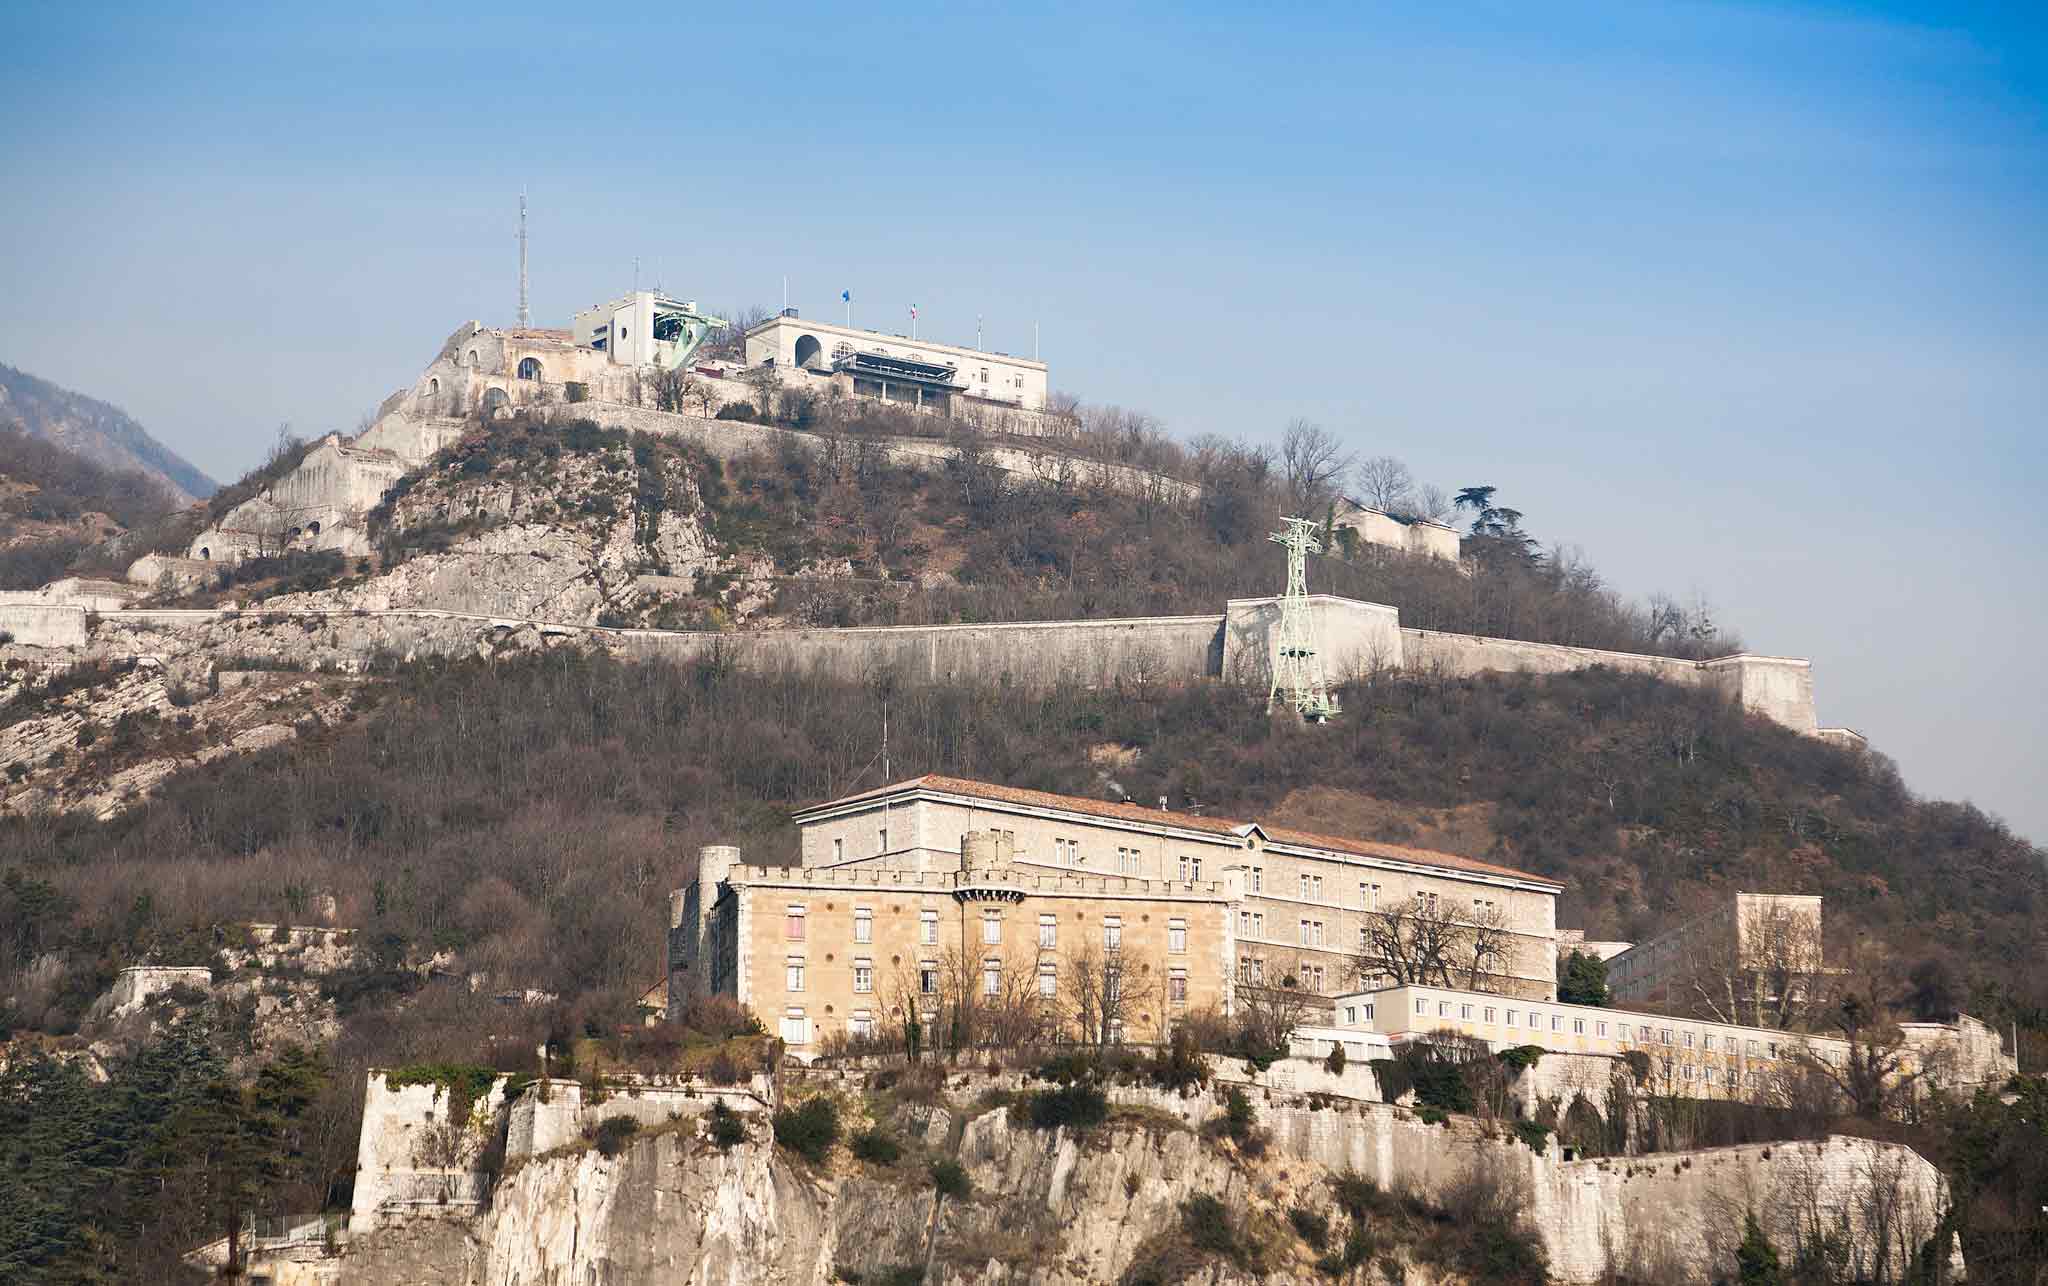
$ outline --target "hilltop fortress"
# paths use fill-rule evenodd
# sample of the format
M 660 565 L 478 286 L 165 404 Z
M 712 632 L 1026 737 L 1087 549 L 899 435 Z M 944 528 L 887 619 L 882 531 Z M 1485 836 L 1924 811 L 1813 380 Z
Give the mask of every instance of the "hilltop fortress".
M 1077 458 L 1039 440 L 1063 424 L 1046 406 L 1044 363 L 807 322 L 786 311 L 747 333 L 745 367 L 696 360 L 697 344 L 724 323 L 649 291 L 579 313 L 574 329 L 458 327 L 412 384 L 386 398 L 368 429 L 351 441 L 332 434 L 309 449 L 297 466 L 195 537 L 184 559 L 149 554 L 129 570 L 133 599 L 162 584 L 204 578 L 208 565 L 297 550 L 369 553 L 368 514 L 394 485 L 452 444 L 518 409 L 549 423 L 579 422 L 689 441 L 719 460 L 829 446 L 821 435 L 716 416 L 718 409 L 788 387 L 869 399 L 977 426 L 991 434 L 985 460 L 1019 479 L 1069 483 L 1185 501 L 1196 485 L 1123 464 Z M 961 625 L 712 631 L 602 628 L 582 619 L 370 603 L 349 611 L 266 602 L 260 619 L 230 609 L 176 610 L 126 607 L 121 586 L 99 585 L 85 598 L 54 587 L 0 596 L 0 626 L 20 644 L 120 655 L 288 660 L 293 666 L 357 669 L 370 655 L 474 655 L 574 638 L 627 655 L 686 659 L 716 654 L 738 665 L 815 668 L 855 679 L 884 667 L 930 681 L 988 681 L 1032 686 L 1225 679 L 1263 683 L 1271 672 L 1279 613 L 1275 599 L 1230 600 L 1215 615 Z M 1312 600 L 1321 652 L 1332 681 L 1388 670 L 1464 677 L 1491 671 L 1553 673 L 1600 665 L 1712 690 L 1792 730 L 1861 746 L 1854 731 L 1818 725 L 1809 660 L 1743 653 L 1700 661 L 1404 628 L 1394 607 L 1321 595 Z M 1459 538 L 1453 529 L 1345 505 L 1336 519 L 1364 544 L 1454 561 Z M 941 469 L 957 452 L 944 438 L 901 436 L 873 441 L 893 462 Z

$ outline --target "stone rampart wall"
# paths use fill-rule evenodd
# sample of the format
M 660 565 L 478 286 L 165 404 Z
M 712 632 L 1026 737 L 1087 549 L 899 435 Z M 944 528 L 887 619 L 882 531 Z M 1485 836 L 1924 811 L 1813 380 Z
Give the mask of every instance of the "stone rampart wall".
M 1604 1054 L 1548 1052 L 1516 1076 L 1510 1088 L 1526 1117 L 1534 1118 L 1543 1100 L 1555 1100 L 1560 1116 L 1569 1111 L 1577 1099 L 1582 1099 L 1593 1111 L 1606 1115 L 1608 1090 L 1616 1076 L 1629 1077 L 1633 1075 L 1624 1060 Z
M 1401 629 L 1403 666 L 1416 673 L 1443 673 L 1452 677 L 1469 677 L 1488 672 L 1531 673 L 1563 673 L 1600 665 L 1627 672 L 1648 674 L 1671 682 L 1698 685 L 1702 682 L 1699 662 L 1675 658 L 1405 628 Z
M 675 1120 L 709 1113 L 717 1102 L 739 1113 L 760 1113 L 772 1109 L 775 1100 L 772 1079 L 757 1075 L 741 1086 L 714 1086 L 692 1083 L 673 1084 L 633 1083 L 611 1086 L 600 1102 L 587 1102 L 585 1087 L 577 1081 L 557 1079 L 529 1085 L 510 1109 L 505 1152 L 507 1162 L 519 1161 L 583 1141 L 587 1129 L 617 1115 L 630 1118 L 643 1127 L 659 1126 Z
M 1256 685 L 1267 682 L 1278 607 L 1273 599 L 1232 600 L 1224 615 L 946 625 L 717 632 L 626 630 L 421 609 L 343 612 L 134 609 L 103 613 L 91 637 L 81 608 L 0 605 L 0 628 L 14 620 L 16 641 L 34 646 L 91 647 L 105 655 L 176 655 L 195 651 L 294 668 L 359 668 L 370 656 L 487 656 L 554 638 L 573 638 L 632 657 L 689 661 L 718 658 L 758 671 L 789 669 L 856 681 L 887 670 L 918 681 L 999 683 L 1035 688 L 1224 679 Z M 1810 667 L 1803 661 L 1742 656 L 1706 662 L 1402 629 L 1392 607 L 1317 595 L 1313 600 L 1333 682 L 1384 669 L 1469 675 L 1490 671 L 1555 673 L 1601 665 L 1721 691 L 1747 708 L 1800 731 L 1813 731 Z
M 1386 1190 L 1440 1203 L 1455 1186 L 1480 1173 L 1508 1188 L 1547 1247 L 1552 1281 L 1595 1283 L 1612 1267 L 1646 1281 L 1703 1280 L 1730 1267 L 1746 1213 L 1753 1210 L 1783 1258 L 1789 1261 L 1801 1239 L 1838 1231 L 1861 1267 L 1854 1280 L 1877 1279 L 1876 1257 L 1887 1252 L 1892 1277 L 1935 1231 L 1945 1197 L 1939 1170 L 1906 1146 L 1849 1137 L 1567 1162 L 1555 1145 L 1539 1156 L 1503 1130 L 1464 1116 L 1431 1126 L 1404 1108 L 1368 1101 L 1327 1100 L 1314 1091 L 1291 1092 L 1271 1086 L 1252 1094 L 1259 1122 L 1278 1151 L 1334 1171 L 1362 1174 Z M 1113 1102 L 1168 1112 L 1197 1130 L 1224 1113 L 1221 1090 L 1233 1081 L 1219 1069 L 1218 1091 L 1184 1097 L 1148 1086 L 1111 1089 Z
M 1858 1138 L 1831 1136 L 1817 1141 L 1787 1142 L 1645 1156 L 1537 1164 L 1532 1213 L 1550 1251 L 1552 1277 L 1569 1282 L 1594 1282 L 1610 1265 L 1638 1280 L 1688 1280 L 1731 1269 L 1747 1215 L 1752 1212 L 1787 1263 L 1801 1243 L 1836 1233 L 1852 1261 L 1845 1280 L 1899 1280 L 1938 1225 L 1947 1197 L 1939 1170 L 1908 1147 Z M 1951 1263 L 1960 1275 L 1959 1253 Z
M 372 1069 L 367 1076 L 350 1226 L 358 1232 L 413 1213 L 472 1213 L 488 1191 L 489 1177 L 479 1166 L 504 1119 L 503 1091 L 510 1077 L 497 1076 L 489 1091 L 474 1100 L 467 1121 L 452 1122 L 450 1093 L 437 1083 L 389 1087 L 384 1070 Z
M 0 630 L 12 635 L 14 642 L 25 646 L 46 647 L 84 647 L 89 640 L 86 625 L 87 608 L 79 606 L 41 604 L 16 602 L 0 604 Z
M 1309 603 L 1328 681 L 1334 684 L 1380 672 L 1397 671 L 1403 667 L 1404 639 L 1395 607 L 1325 595 L 1311 595 Z M 1260 687 L 1270 682 L 1278 640 L 1280 598 L 1230 599 L 1226 604 L 1219 666 L 1209 672 Z

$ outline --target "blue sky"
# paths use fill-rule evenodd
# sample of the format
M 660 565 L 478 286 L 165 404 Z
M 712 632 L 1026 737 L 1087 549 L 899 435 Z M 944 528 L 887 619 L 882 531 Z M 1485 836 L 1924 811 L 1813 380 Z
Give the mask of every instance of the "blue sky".
M 1542 538 L 1579 544 L 1623 591 L 1704 593 L 1756 650 L 1813 657 L 1822 721 L 1862 728 L 1922 792 L 1972 800 L 2048 840 L 2043 578 L 2048 536 L 2048 43 L 2030 6 L 1655 4 L 1128 8 L 722 6 L 719 13 L 512 3 L 421 10 L 413 5 L 0 7 L 0 360 L 121 404 L 170 445 L 223 479 L 251 465 L 284 420 L 305 433 L 352 429 L 466 318 L 509 323 L 515 303 L 514 208 L 522 184 L 531 192 L 535 319 L 551 324 L 640 280 L 721 307 L 790 302 L 828 316 L 851 288 L 857 323 L 898 327 L 916 302 L 924 335 L 970 342 L 980 313 L 991 346 L 1028 353 L 1035 321 L 1058 388 L 1158 413 L 1175 431 L 1267 438 L 1303 414 L 1447 487 L 1494 483 Z

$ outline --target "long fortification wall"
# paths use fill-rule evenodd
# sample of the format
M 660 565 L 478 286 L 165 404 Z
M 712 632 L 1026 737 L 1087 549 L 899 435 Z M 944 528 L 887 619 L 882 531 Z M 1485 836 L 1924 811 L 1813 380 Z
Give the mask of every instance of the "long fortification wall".
M 230 609 L 136 609 L 99 613 L 89 629 L 86 608 L 58 606 L 0 606 L 0 627 L 13 628 L 17 643 L 111 655 L 197 656 L 215 664 L 228 659 L 288 668 L 356 670 L 373 657 L 491 656 L 572 638 L 629 657 L 690 661 L 713 659 L 755 670 L 791 669 L 858 681 L 886 672 L 919 681 L 996 683 L 1031 688 L 1225 679 L 1254 685 L 1268 681 L 1278 617 L 1277 599 L 1232 600 L 1220 616 L 721 632 L 628 630 L 420 609 L 348 612 L 240 612 Z M 1816 731 L 1809 661 L 1744 655 L 1703 662 L 1403 629 L 1393 607 L 1318 595 L 1311 602 L 1332 682 L 1388 670 L 1470 676 L 1486 672 L 1557 673 L 1600 665 L 1718 691 L 1750 711 L 1812 736 Z

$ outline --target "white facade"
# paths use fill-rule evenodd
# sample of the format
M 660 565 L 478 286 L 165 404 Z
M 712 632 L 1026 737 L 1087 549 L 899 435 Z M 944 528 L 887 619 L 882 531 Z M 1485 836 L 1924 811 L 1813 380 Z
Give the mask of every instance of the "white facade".
M 675 350 L 688 340 L 677 319 L 697 316 L 696 304 L 672 299 L 650 291 L 639 291 L 576 313 L 571 331 L 576 346 L 602 351 L 612 365 L 673 367 Z
M 832 374 L 842 359 L 859 352 L 952 368 L 954 390 L 966 397 L 1036 411 L 1044 409 L 1048 392 L 1048 367 L 1041 361 L 800 318 L 790 309 L 748 331 L 744 350 L 749 367 L 771 363 L 780 369 Z
M 1384 511 L 1345 497 L 1338 502 L 1332 524 L 1337 531 L 1351 531 L 1360 543 L 1456 562 L 1461 555 L 1461 539 L 1455 528 L 1433 520 L 1396 518 Z
M 1499 994 L 1446 987 L 1408 985 L 1335 996 L 1330 1027 L 1376 1033 L 1395 1045 L 1448 1032 L 1479 1038 L 1497 1051 L 1531 1044 L 1550 1051 L 1619 1057 L 1634 1051 L 1648 1056 L 1655 1092 L 1705 1097 L 1742 1097 L 1773 1086 L 1803 1058 L 1842 1066 L 1850 1053 L 1849 1041 L 1836 1037 L 1636 1011 L 1550 1002 L 1534 1003 Z M 1938 1088 L 1963 1089 L 1998 1082 L 2014 1073 L 2014 1060 L 2000 1049 L 1997 1034 L 1966 1014 L 1952 1024 L 1904 1024 L 1906 1054 L 1900 1071 L 1924 1073 Z

